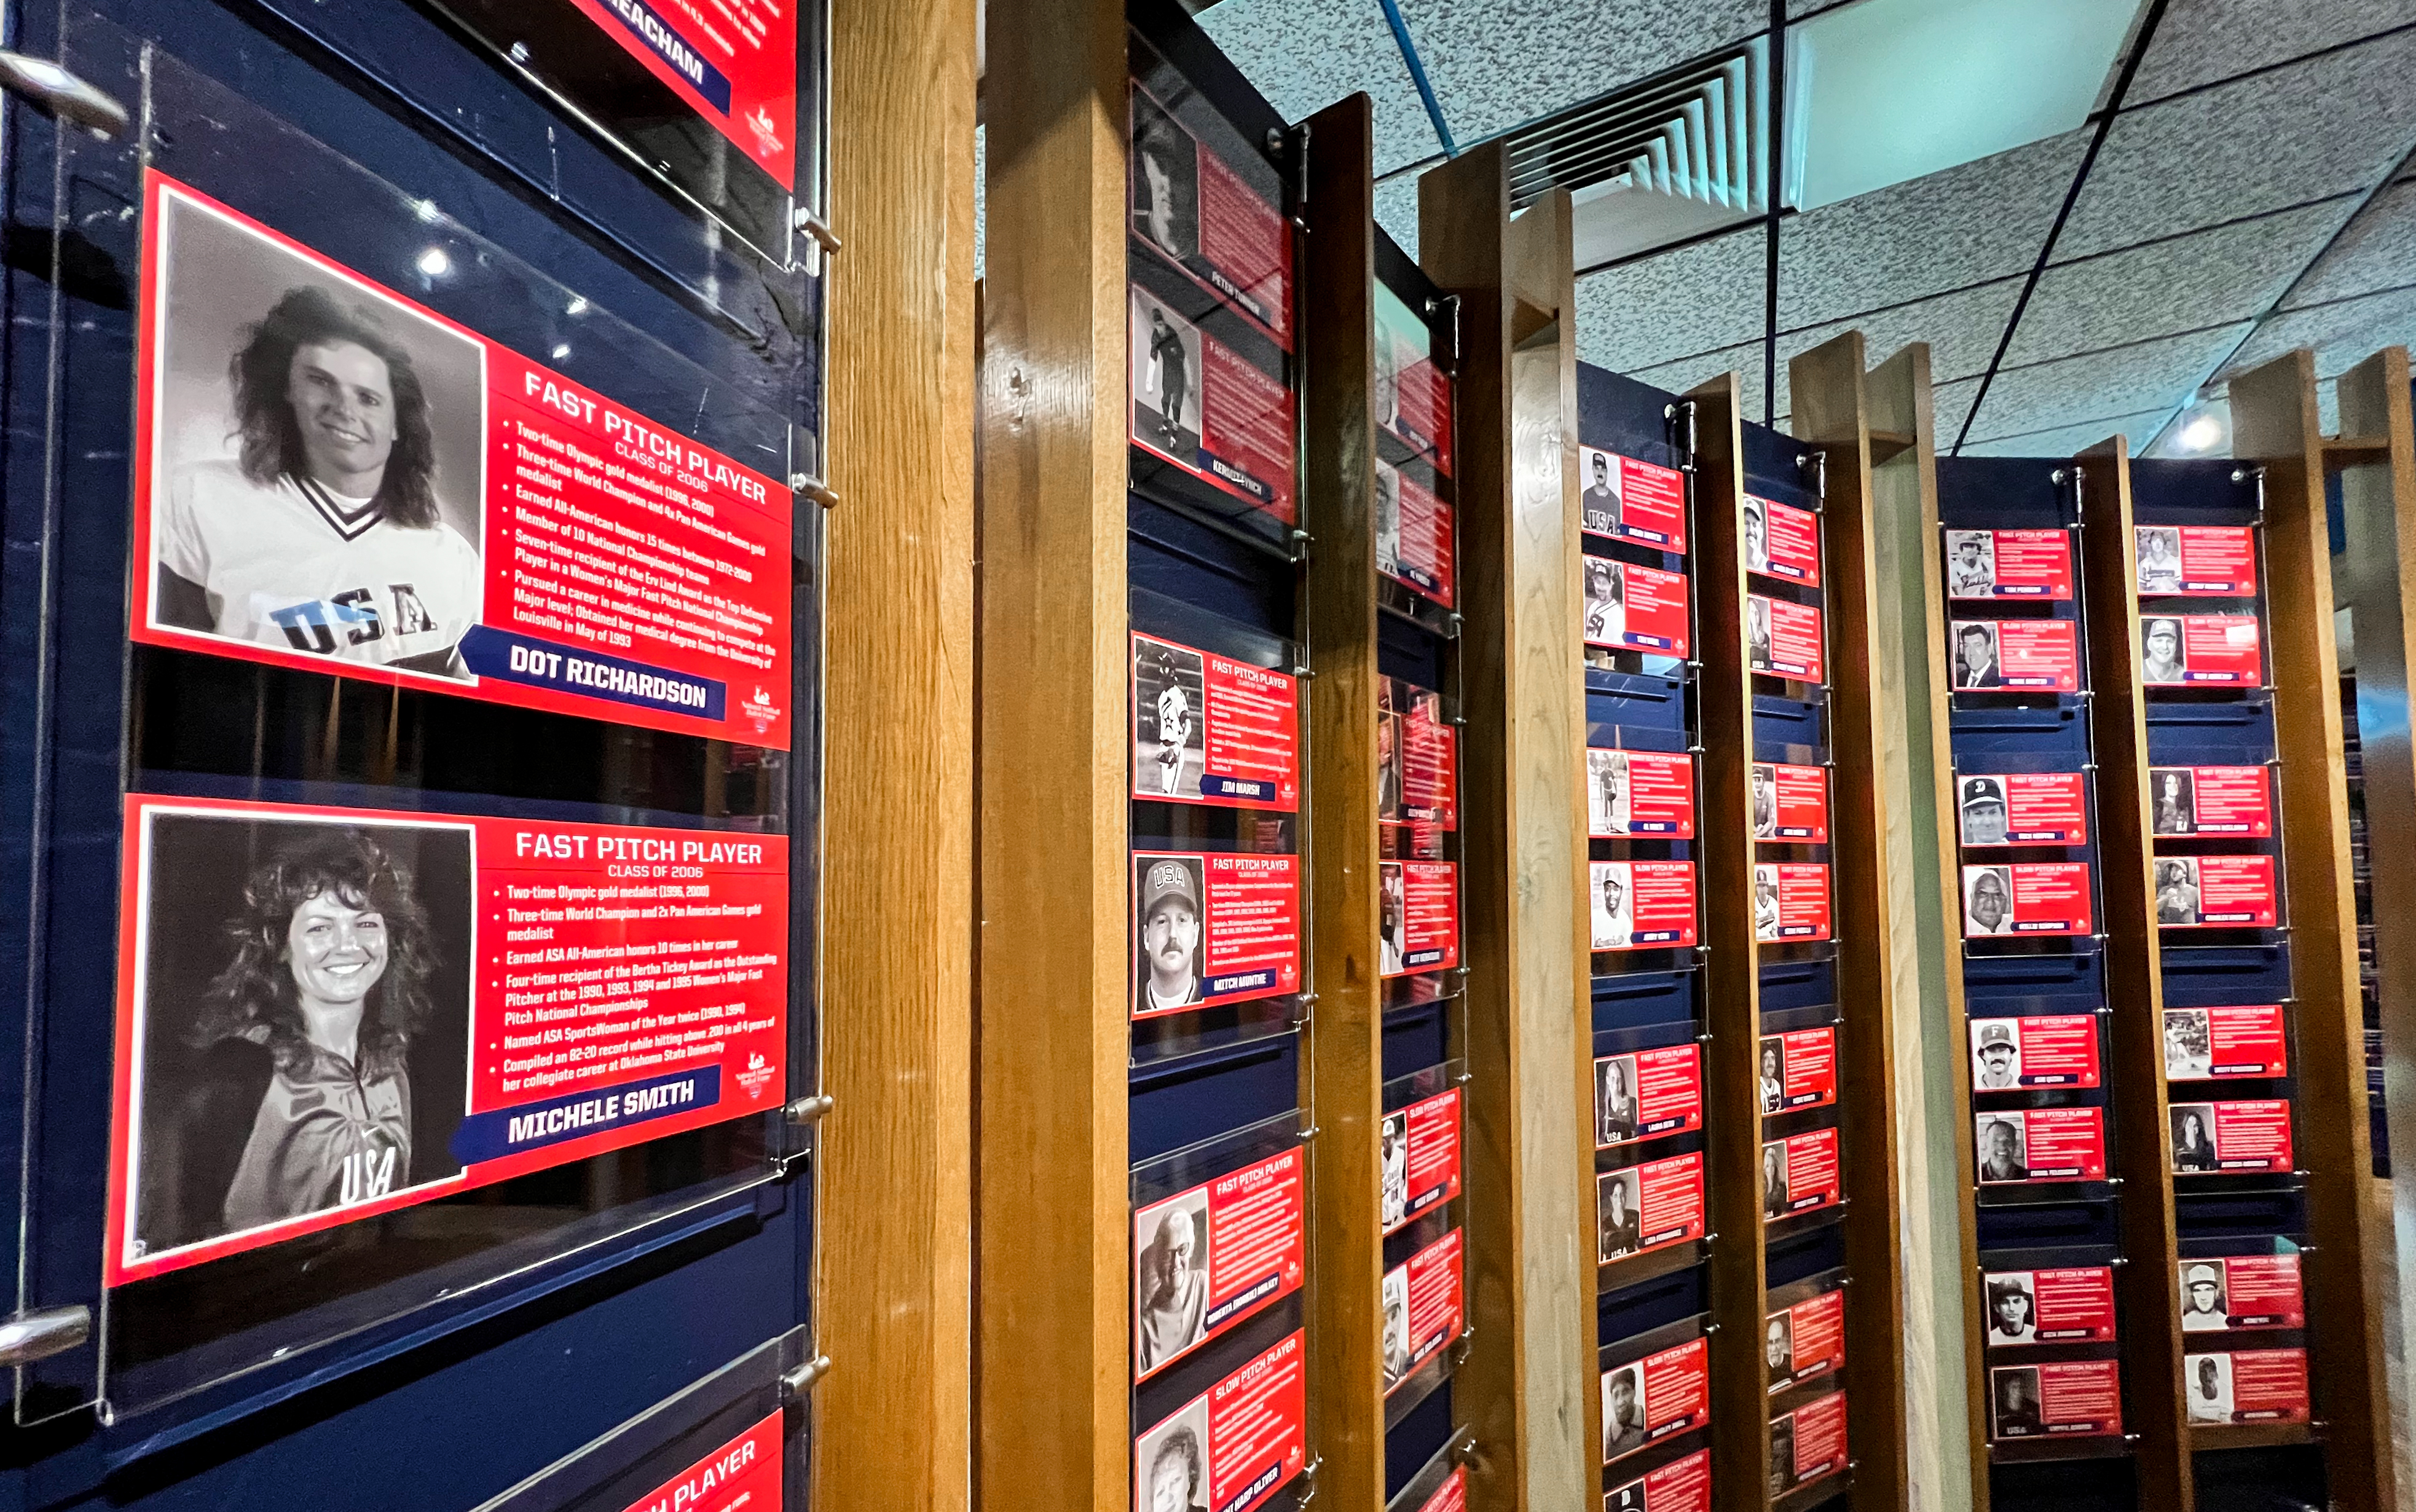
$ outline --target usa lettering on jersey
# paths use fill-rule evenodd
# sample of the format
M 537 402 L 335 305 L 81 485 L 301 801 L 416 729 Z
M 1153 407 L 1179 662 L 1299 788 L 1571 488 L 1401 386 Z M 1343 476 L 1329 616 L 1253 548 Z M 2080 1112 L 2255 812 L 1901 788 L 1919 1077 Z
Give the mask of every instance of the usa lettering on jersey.
M 290 646 L 296 651 L 331 656 L 345 648 L 363 646 L 381 640 L 387 633 L 374 590 L 361 586 L 325 599 L 310 599 L 270 611 L 267 617 L 281 628 Z M 387 584 L 393 633 L 399 637 L 423 633 L 439 627 L 411 582 Z

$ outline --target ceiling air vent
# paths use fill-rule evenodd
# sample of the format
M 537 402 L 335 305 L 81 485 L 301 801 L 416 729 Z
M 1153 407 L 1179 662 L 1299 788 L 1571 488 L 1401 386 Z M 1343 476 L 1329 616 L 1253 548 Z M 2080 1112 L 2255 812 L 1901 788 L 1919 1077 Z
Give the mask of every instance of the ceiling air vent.
M 1633 257 L 1765 213 L 1769 200 L 1767 139 L 1769 79 L 1767 40 L 1759 39 L 1579 104 L 1509 133 L 1506 144 L 1513 210 L 1521 210 L 1556 187 L 1572 192 L 1577 262 L 1580 271 Z

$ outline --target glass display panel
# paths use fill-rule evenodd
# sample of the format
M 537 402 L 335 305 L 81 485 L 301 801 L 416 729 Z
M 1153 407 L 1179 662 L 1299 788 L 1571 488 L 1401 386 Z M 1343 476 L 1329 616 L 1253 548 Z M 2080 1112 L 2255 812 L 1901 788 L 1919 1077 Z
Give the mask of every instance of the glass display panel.
M 1296 1114 L 1287 1114 L 1145 1163 L 1131 1172 L 1135 1383 L 1149 1381 L 1299 1292 L 1306 1276 L 1306 1157 Z

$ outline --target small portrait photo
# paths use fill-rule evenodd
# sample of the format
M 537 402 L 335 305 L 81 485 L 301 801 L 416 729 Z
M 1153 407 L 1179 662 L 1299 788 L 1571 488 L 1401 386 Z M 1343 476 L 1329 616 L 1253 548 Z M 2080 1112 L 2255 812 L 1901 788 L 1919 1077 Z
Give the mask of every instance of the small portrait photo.
M 2182 623 L 2180 619 L 2168 616 L 2149 617 L 2142 621 L 2142 678 L 2148 684 L 2178 684 L 2185 681 L 2186 666 Z
M 1382 1357 L 1383 1383 L 1388 1390 L 1409 1373 L 1412 1364 L 1412 1349 L 1409 1315 L 1409 1274 L 1406 1266 L 1388 1273 L 1382 1279 L 1383 1334 Z
M 1131 431 L 1134 437 L 1181 461 L 1193 460 L 1200 444 L 1201 338 L 1198 330 L 1159 299 L 1137 286 L 1128 287 L 1131 412 Z
M 456 1183 L 464 1168 L 449 1148 L 465 1112 L 475 946 L 473 829 L 463 824 L 376 823 L 229 811 L 151 809 L 143 815 L 134 907 L 140 912 L 129 1032 L 137 1050 L 128 1109 L 127 1263 L 157 1259 L 201 1243 L 246 1235 L 257 1246 L 324 1225 L 304 1219 Z
M 1624 862 L 1594 862 L 1590 864 L 1593 883 L 1591 944 L 1593 950 L 1624 949 L 1631 944 L 1634 933 L 1631 865 Z
M 1993 532 L 1986 530 L 1949 530 L 1945 533 L 1950 597 L 1963 598 L 1992 597 L 1998 582 Z
M 1630 1142 L 1638 1138 L 1638 1111 L 1635 1078 L 1635 1055 L 1603 1057 L 1594 1062 L 1598 1146 L 1608 1146 Z
M 1376 520 L 1376 559 L 1379 572 L 1388 575 L 1398 575 L 1400 561 L 1400 476 L 1397 468 L 1378 458 L 1374 462 Z
M 1767 839 L 1775 838 L 1778 824 L 1774 766 L 1770 764 L 1752 764 L 1750 771 L 1751 819 L 1753 835 L 1756 839 Z
M 1621 837 L 1629 833 L 1632 818 L 1632 794 L 1630 785 L 1631 759 L 1625 750 L 1589 748 L 1587 752 L 1589 819 L 1591 834 Z
M 1134 1220 L 1137 1357 L 1143 1371 L 1154 1371 L 1200 1342 L 1205 1337 L 1210 1278 L 1209 1253 L 1209 1197 L 1203 1188 L 1137 1211 Z
M 2151 776 L 2152 834 L 2156 837 L 2187 837 L 2197 834 L 2195 811 L 2194 772 L 2187 767 L 2152 769 Z
M 2031 1178 L 2027 1164 L 2026 1127 L 2019 1113 L 1976 1115 L 1975 1129 L 1979 1179 L 1982 1186 L 2026 1182 Z
M 1795 1447 L 1796 1429 L 1794 1414 L 1789 1413 L 1771 1422 L 1769 1432 L 1769 1465 L 1767 1474 L 1767 1489 L 1770 1496 L 1778 1497 L 1796 1482 Z
M 1406 970 L 1405 941 L 1406 899 L 1404 868 L 1400 862 L 1381 862 L 1380 868 L 1380 975 L 1398 975 Z
M 2171 527 L 2135 526 L 2137 558 L 2137 592 L 2141 594 L 2173 594 L 2182 590 L 2182 579 L 2179 529 Z
M 1581 515 L 1583 531 L 1614 536 L 1621 531 L 1623 521 L 1623 502 L 1620 488 L 1620 466 L 1617 459 L 1605 450 L 1581 446 Z
M 1204 772 L 1204 665 L 1200 652 L 1138 638 L 1133 643 L 1134 794 L 1141 797 L 1199 797 Z
M 1135 858 L 1135 894 L 1137 899 L 1136 1016 L 1147 1016 L 1196 1005 L 1202 1001 L 1202 957 L 1204 913 L 1200 857 L 1143 854 Z
M 2042 1431 L 2040 1379 L 2036 1367 L 1998 1368 L 1991 1371 L 1991 1433 L 1996 1438 L 2014 1438 L 2032 1436 Z
M 2233 1420 L 2232 1369 L 2228 1353 L 2185 1354 L 2183 1374 L 2189 1423 L 2227 1424 Z
M 1772 666 L 1771 612 L 1768 600 L 1759 596 L 1748 596 L 1746 609 L 1746 634 L 1749 670 L 1769 672 Z
M 1791 1313 L 1784 1309 L 1767 1318 L 1765 1327 L 1765 1363 L 1769 1381 L 1774 1384 L 1785 1383 L 1790 1379 L 1794 1368 L 1791 1321 Z
M 1952 687 L 1958 689 L 1993 689 L 2004 686 L 1999 656 L 1999 627 L 1991 621 L 1956 621 L 1953 628 Z
M 1783 1140 L 1763 1143 L 1761 1151 L 1762 1212 L 1765 1219 L 1783 1216 L 1787 1213 L 1789 1198 L 1788 1163 L 1786 1144 Z
M 1380 821 L 1397 824 L 1402 818 L 1404 746 L 1400 713 L 1388 708 L 1380 711 L 1377 727 L 1378 749 L 1378 808 Z
M 2009 866 L 1964 867 L 1966 936 L 1988 936 L 2006 935 L 2014 932 L 2011 869 Z
M 1199 154 L 1194 139 L 1155 101 L 1136 87 L 1131 94 L 1131 213 L 1133 233 L 1180 263 L 1197 254 L 1199 248 Z
M 1973 1059 L 1973 1091 L 1980 1092 L 2012 1091 L 2020 1089 L 2022 1046 L 2018 1021 L 2011 1019 L 1974 1020 L 1971 1029 Z
M 1638 1251 L 1641 1232 L 1638 1190 L 1640 1177 L 1634 1169 L 1602 1173 L 1597 1179 L 1599 1260 L 1605 1263 Z
M 1584 604 L 1584 639 L 1590 643 L 1617 645 L 1624 633 L 1624 583 L 1623 564 L 1608 558 L 1586 556 L 1583 568 Z
M 1986 1301 L 1986 1344 L 1990 1347 L 2028 1344 L 2037 1341 L 2035 1277 L 2030 1272 L 1988 1273 L 1985 1278 Z
M 1767 531 L 1766 507 L 1760 499 L 1747 494 L 1744 502 L 1742 527 L 1746 568 L 1750 571 L 1767 573 L 1770 564 Z
M 1399 410 L 1400 377 L 1406 364 L 1413 364 L 1417 359 L 1417 354 L 1382 321 L 1381 314 L 1372 344 L 1377 416 L 1381 425 L 1397 431 L 1400 420 Z
M 1779 871 L 1774 864 L 1756 864 L 1753 869 L 1753 914 L 1755 935 L 1758 942 L 1776 941 L 1780 938 L 1781 919 Z
M 2209 1078 L 2212 1067 L 2211 1013 L 2203 1008 L 2167 1008 L 2163 1010 L 2163 1036 L 2166 1074 L 2168 1081 L 2195 1081 Z
M 2175 1173 L 2210 1172 L 2217 1169 L 2217 1157 L 2213 1141 L 2214 1109 L 2211 1103 L 2173 1104 L 2168 1110 L 2172 1151 L 2171 1169 Z
M 1758 1090 L 1761 1114 L 1772 1115 L 1780 1111 L 1784 1103 L 1786 1080 L 1784 1037 L 1778 1035 L 1760 1037 L 1758 1054 Z
M 1153 1512 L 1207 1512 L 1210 1494 L 1208 1469 L 1208 1398 L 1203 1395 L 1170 1419 L 1141 1435 L 1136 1443 L 1136 1468 L 1140 1492 L 1140 1505 Z
M 482 614 L 487 381 L 485 345 L 381 289 L 233 217 L 172 190 L 162 198 L 158 243 L 159 291 L 152 324 L 150 476 L 141 480 L 152 555 L 143 573 L 150 627 L 435 677 L 468 678 L 458 643 Z
M 1381 1220 L 1386 1231 L 1399 1224 L 1406 1215 L 1408 1202 L 1407 1153 L 1407 1111 L 1401 1111 L 1384 1115 L 1380 1131 Z
M 2000 778 L 1984 776 L 1961 779 L 1958 794 L 1962 844 L 1973 847 L 1997 846 L 2006 843 L 2008 809 L 2003 783 Z
M 1643 1363 L 1639 1361 L 1622 1366 L 1606 1373 L 1601 1380 L 1604 1434 L 1604 1458 L 1607 1462 L 1642 1445 L 1648 1440 Z
M 2182 1323 L 2184 1331 L 2212 1332 L 2225 1331 L 2229 1326 L 2227 1293 L 2224 1266 L 2217 1261 L 2184 1261 L 2181 1265 L 2182 1307 Z
M 2158 857 L 2154 862 L 2156 919 L 2159 926 L 2180 926 L 2198 923 L 2200 900 L 2198 861 L 2193 857 Z

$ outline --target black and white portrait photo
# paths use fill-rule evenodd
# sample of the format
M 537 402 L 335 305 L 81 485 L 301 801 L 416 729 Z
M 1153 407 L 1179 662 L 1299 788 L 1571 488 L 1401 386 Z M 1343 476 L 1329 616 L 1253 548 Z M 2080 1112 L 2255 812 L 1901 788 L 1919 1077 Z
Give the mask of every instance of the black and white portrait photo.
M 2152 617 L 2142 621 L 2141 675 L 2145 682 L 2151 684 L 2178 684 L 2185 681 L 2186 668 L 2185 643 L 2182 620 L 2170 617 Z
M 1796 1429 L 1794 1414 L 1789 1413 L 1777 1417 L 1770 1424 L 1768 1439 L 1770 1456 L 1766 1482 L 1768 1495 L 1774 1498 L 1786 1492 L 1795 1482 L 1795 1449 Z
M 1210 1491 L 1208 1462 L 1209 1399 L 1204 1395 L 1171 1418 L 1141 1435 L 1136 1443 L 1136 1473 L 1140 1479 L 1140 1505 L 1147 1512 L 1207 1512 Z
M 2031 1179 L 2027 1165 L 2026 1129 L 2017 1114 L 1977 1114 L 1975 1135 L 1980 1183 L 1984 1186 L 2025 1182 Z
M 1790 1379 L 1793 1371 L 1793 1353 L 1791 1317 L 1788 1311 L 1783 1310 L 1766 1318 L 1764 1358 L 1769 1381 L 1774 1384 L 1783 1384 Z
M 1400 512 L 1400 476 L 1397 468 L 1379 459 L 1374 461 L 1376 520 L 1376 564 L 1379 573 L 1397 576 L 1399 572 L 1401 530 Z
M 1761 1172 L 1762 1212 L 1765 1218 L 1780 1217 L 1787 1213 L 1789 1197 L 1787 1153 L 1783 1140 L 1763 1143 L 1761 1150 Z
M 1142 1371 L 1155 1370 L 1205 1338 L 1209 1285 L 1209 1200 L 1205 1190 L 1200 1190 L 1140 1210 L 1135 1217 L 1136 1353 Z
M 1958 689 L 1990 689 L 2003 687 L 2003 675 L 1999 658 L 1999 628 L 1992 621 L 1955 622 L 1952 638 L 1952 686 Z
M 1401 1222 L 1406 1214 L 1408 1204 L 1407 1149 L 1407 1111 L 1403 1111 L 1387 1114 L 1382 1118 L 1380 1132 L 1381 1222 L 1387 1231 Z
M 1778 826 L 1778 818 L 1774 765 L 1768 764 L 1753 764 L 1750 772 L 1750 813 L 1753 836 L 1758 839 L 1774 839 Z
M 1635 1058 L 1632 1054 L 1600 1058 L 1594 1064 L 1598 1145 L 1607 1146 L 1631 1142 L 1638 1137 L 1638 1109 L 1635 1081 Z
M 1134 792 L 1136 796 L 1197 798 L 1201 792 L 1205 742 L 1203 658 L 1198 651 L 1138 638 L 1133 643 Z
M 2029 1344 L 2037 1341 L 2035 1279 L 2030 1272 L 1988 1273 L 1985 1278 L 1986 1301 L 1986 1342 L 1990 1347 Z
M 1647 1440 L 1647 1409 L 1644 1392 L 1644 1367 L 1640 1361 L 1615 1368 L 1602 1377 L 1604 1458 L 1607 1463 L 1642 1445 Z
M 1204 915 L 1200 860 L 1193 857 L 1145 855 L 1135 857 L 1137 967 L 1136 1017 L 1158 1014 L 1198 1005 L 1202 995 L 1201 965 Z
M 1748 596 L 1746 607 L 1746 635 L 1749 670 L 1767 672 L 1772 669 L 1771 612 L 1768 600 L 1759 596 Z
M 1584 639 L 1590 643 L 1613 645 L 1620 643 L 1624 631 L 1624 579 L 1623 564 L 1607 558 L 1589 556 L 1584 559 L 1583 575 L 1584 597 Z
M 1591 947 L 1597 951 L 1627 948 L 1634 936 L 1631 865 L 1624 862 L 1593 862 L 1590 864 L 1591 888 Z
M 1384 823 L 1399 823 L 1402 810 L 1404 748 L 1400 715 L 1389 707 L 1380 709 L 1377 724 L 1378 755 L 1377 773 L 1378 791 L 1377 796 L 1378 817 Z M 1391 684 L 1384 684 L 1384 701 L 1389 705 Z
M 1776 1036 L 1760 1037 L 1758 1051 L 1757 1090 L 1761 1112 L 1765 1115 L 1775 1114 L 1783 1109 L 1786 1081 L 1784 1037 Z
M 1397 862 L 1379 863 L 1380 938 L 1380 975 L 1398 975 L 1406 970 L 1405 941 L 1406 898 L 1404 868 Z
M 449 1147 L 464 1114 L 474 953 L 472 829 L 462 824 L 366 823 L 233 811 L 150 810 L 143 814 L 136 899 L 140 920 L 131 1031 L 139 1051 L 128 1115 L 127 1261 L 154 1259 L 203 1242 L 247 1234 L 269 1243 L 279 1225 L 457 1181 L 463 1168 Z
M 2212 1104 L 2178 1104 L 2168 1108 L 2171 1140 L 2171 1169 L 2175 1174 L 2210 1172 L 2217 1170 L 2217 1156 L 2213 1140 L 2214 1111 Z
M 1991 1419 L 1993 1435 L 2001 1438 L 2028 1437 L 2041 1432 L 2042 1427 L 2040 1375 L 2036 1367 L 1998 1368 L 1991 1371 Z
M 2152 829 L 2155 837 L 2188 837 L 2197 834 L 2195 809 L 2195 773 L 2187 767 L 2167 767 L 2151 769 Z
M 2166 1075 L 2169 1081 L 2191 1081 L 2207 1079 L 2212 1066 L 2211 1014 L 2204 1008 L 2167 1008 L 2163 1010 L 2163 1036 Z
M 1744 502 L 1742 516 L 1743 543 L 1746 567 L 1749 571 L 1768 573 L 1770 564 L 1766 506 L 1760 499 L 1748 495 Z
M 1995 846 L 2006 843 L 2008 806 L 2002 781 L 1995 777 L 1974 777 L 1962 779 L 1958 788 L 1961 837 L 1965 846 Z
M 2013 934 L 2012 881 L 2010 867 L 1964 867 L 1966 934 L 1978 937 Z
M 1779 871 L 1774 864 L 1756 864 L 1753 869 L 1753 918 L 1756 940 L 1762 943 L 1780 939 L 1781 915 Z
M 2021 1045 L 2017 1021 L 2010 1019 L 1974 1020 L 1971 1028 L 1973 1060 L 1973 1090 L 1979 1092 L 2011 1091 L 2020 1089 L 2021 1065 Z
M 2135 526 L 2137 555 L 2137 592 L 2148 595 L 2178 593 L 2183 585 L 2179 530 L 2173 527 Z
M 1629 833 L 1632 818 L 1632 794 L 1630 784 L 1631 759 L 1625 750 L 1591 748 L 1586 751 L 1590 832 L 1594 835 L 1623 836 Z
M 1409 1315 L 1409 1271 L 1406 1265 L 1385 1274 L 1381 1286 L 1383 1315 L 1382 1368 L 1384 1387 L 1389 1389 L 1408 1374 L 1413 1363 L 1413 1350 Z
M 2227 1294 L 2224 1268 L 2219 1262 L 2182 1262 L 2181 1272 L 2182 1304 L 2182 1325 L 2185 1332 L 2220 1332 L 2229 1328 Z
M 1637 1252 L 1640 1246 L 1641 1224 L 1638 1209 L 1638 1175 L 1633 1169 L 1603 1173 L 1597 1177 L 1598 1252 L 1600 1262 L 1607 1263 Z
M 2189 1423 L 2229 1424 L 2233 1415 L 2232 1369 L 2228 1353 L 2186 1354 L 2183 1364 L 2183 1379 Z
M 1197 254 L 1199 248 L 1199 154 L 1194 139 L 1154 100 L 1137 89 L 1132 94 L 1131 218 L 1133 233 L 1180 263 Z
M 1156 297 L 1137 286 L 1129 286 L 1128 340 L 1132 413 L 1131 430 L 1135 438 L 1186 462 L 1196 456 L 1201 438 L 1201 339 L 1199 331 Z
M 458 643 L 482 612 L 487 383 L 484 344 L 382 290 L 171 189 L 162 197 L 159 233 L 159 296 L 153 310 L 150 475 L 143 480 L 152 559 L 145 569 L 148 625 L 319 658 L 442 677 L 466 677 Z
M 1582 530 L 1601 535 L 1618 535 L 1623 522 L 1619 460 L 1607 451 L 1590 447 L 1580 447 L 1581 510 Z
M 1947 530 L 1945 536 L 1950 597 L 1964 598 L 1991 597 L 1998 582 L 1993 532 L 1986 530 Z
M 2183 926 L 2197 924 L 2200 907 L 2199 865 L 2195 857 L 2158 857 L 2154 863 L 2156 920 L 2160 926 Z

